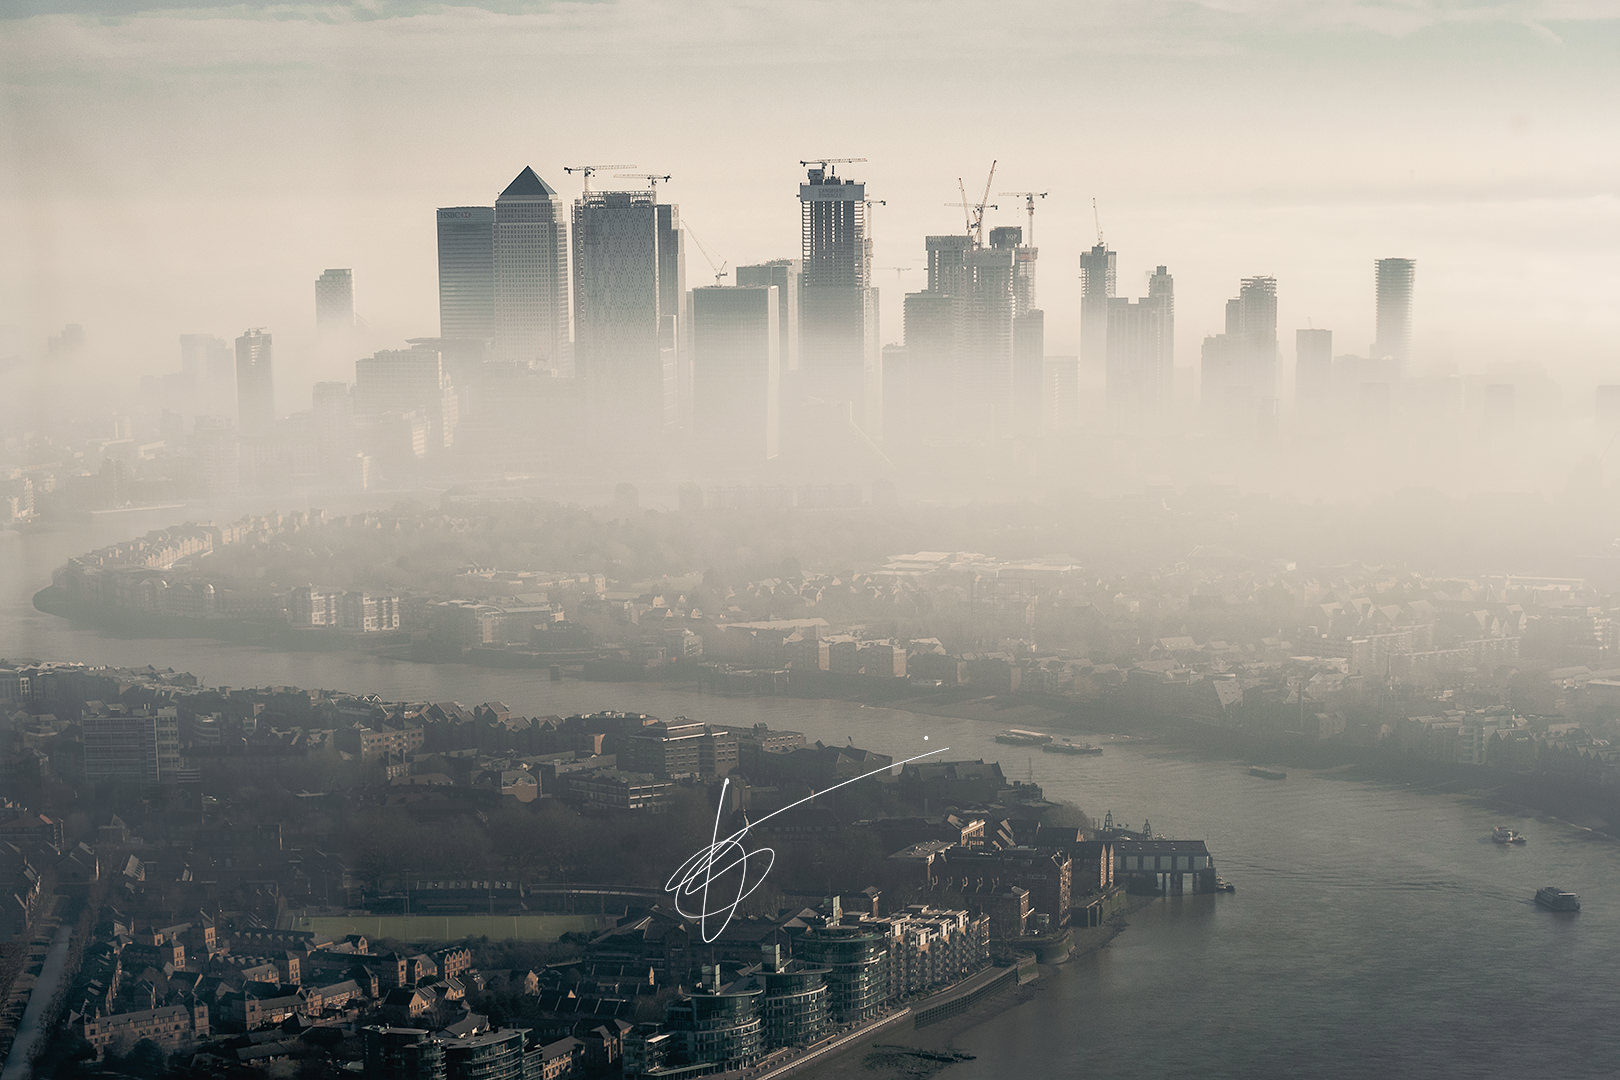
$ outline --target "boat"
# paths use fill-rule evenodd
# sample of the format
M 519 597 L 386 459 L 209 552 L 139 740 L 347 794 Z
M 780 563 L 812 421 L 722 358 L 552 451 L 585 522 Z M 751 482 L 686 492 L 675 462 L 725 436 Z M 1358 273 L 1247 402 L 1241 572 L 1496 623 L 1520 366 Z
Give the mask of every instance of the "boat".
M 1235 885 L 1218 876 L 1216 877 L 1216 891 L 1231 893 L 1235 893 Z
M 1076 744 L 1066 740 L 1046 743 L 1040 747 L 1043 752 L 1073 755 L 1101 755 L 1103 751 L 1102 747 Z
M 1505 826 L 1496 826 L 1493 831 L 1492 840 L 1500 844 L 1522 844 L 1527 841 L 1524 836 Z
M 1577 912 L 1581 909 L 1580 900 L 1577 894 L 1561 890 L 1552 886 L 1545 886 L 1537 890 L 1534 901 L 1539 905 L 1552 911 Z
M 999 734 L 994 737 L 996 742 L 1018 745 L 1033 745 L 1049 743 L 1053 741 L 1053 736 L 1037 732 L 1019 729 L 1010 729 Z
M 1286 779 L 1286 772 L 1267 768 L 1259 766 L 1251 766 L 1248 771 L 1250 775 L 1271 780 L 1281 780 Z

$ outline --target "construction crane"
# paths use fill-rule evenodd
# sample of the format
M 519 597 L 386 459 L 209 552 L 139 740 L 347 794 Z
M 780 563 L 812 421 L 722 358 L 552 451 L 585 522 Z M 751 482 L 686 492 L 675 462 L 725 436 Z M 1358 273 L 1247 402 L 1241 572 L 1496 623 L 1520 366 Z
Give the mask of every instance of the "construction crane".
M 822 171 L 828 171 L 830 166 L 836 166 L 837 164 L 862 163 L 868 161 L 863 157 L 846 157 L 838 158 L 829 157 L 825 158 L 801 159 L 801 166 L 817 165 Z M 830 170 L 832 174 L 836 176 L 836 168 Z
M 655 195 L 658 183 L 671 181 L 671 175 L 647 174 L 617 173 L 616 178 L 645 180 Z
M 1096 228 L 1097 238 L 1096 242 L 1099 247 L 1104 246 L 1104 239 L 1103 232 L 1100 225 L 1100 217 L 1098 212 L 1097 201 L 1094 196 L 1092 200 L 1094 219 L 1094 223 Z
M 896 272 L 898 281 L 900 276 L 907 272 L 910 272 L 913 268 L 908 267 L 884 266 L 876 269 L 885 270 L 892 270 Z
M 637 167 L 633 162 L 628 164 L 596 164 L 569 166 L 564 167 L 564 172 L 571 175 L 577 172 L 583 174 L 583 192 L 590 193 L 590 177 L 597 171 L 609 169 L 627 169 Z
M 715 286 L 721 285 L 722 281 L 729 273 L 727 267 L 729 263 L 724 261 L 717 265 L 706 247 L 692 230 L 689 224 L 683 224 L 683 228 L 688 236 L 692 239 L 709 265 L 715 279 Z
M 986 210 L 1000 209 L 998 205 L 988 203 L 990 189 L 996 165 L 993 160 L 987 180 L 984 194 L 978 204 L 969 203 L 965 188 L 965 184 L 959 176 L 959 181 L 960 203 L 947 203 L 946 206 L 960 206 L 964 212 L 966 232 L 972 240 L 972 247 L 977 248 L 983 247 L 984 217 Z
M 1034 226 L 1035 202 L 1037 198 L 1044 199 L 1048 193 L 1031 191 L 1019 192 L 1005 191 L 997 194 L 1004 196 L 1016 196 L 1025 200 L 1025 207 L 1028 218 L 1028 229 L 1025 244 L 1030 247 L 1034 247 Z

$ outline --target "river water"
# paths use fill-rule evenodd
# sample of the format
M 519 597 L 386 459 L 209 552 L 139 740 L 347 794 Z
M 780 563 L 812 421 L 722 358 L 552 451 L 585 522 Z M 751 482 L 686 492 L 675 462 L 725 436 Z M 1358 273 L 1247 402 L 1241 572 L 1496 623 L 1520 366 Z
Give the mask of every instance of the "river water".
M 469 704 L 498 699 L 530 715 L 610 708 L 795 729 L 831 743 L 847 740 L 902 758 L 949 746 L 947 757 L 999 759 L 1010 778 L 1037 780 L 1049 794 L 1136 826 L 1149 817 L 1156 832 L 1205 839 L 1236 894 L 1161 901 L 1132 916 L 1128 929 L 1100 953 L 1064 967 L 1029 1002 L 961 1035 L 956 1043 L 978 1059 L 949 1068 L 950 1080 L 1086 1076 L 1120 1078 L 1211 1077 L 1614 1077 L 1620 1068 L 1620 846 L 1558 820 L 1527 818 L 1508 822 L 1529 837 L 1526 846 L 1494 845 L 1488 835 L 1501 818 L 1470 799 L 1296 769 L 1281 782 L 1252 778 L 1238 765 L 1114 739 L 1100 758 L 1033 754 L 992 741 L 999 725 L 835 702 L 722 698 L 646 686 L 550 682 L 529 672 L 423 665 L 350 654 L 290 653 L 203 641 L 112 638 L 33 611 L 29 597 L 73 551 L 157 525 L 103 524 L 108 535 L 0 534 L 0 653 L 188 670 L 210 683 L 338 688 Z M 1543 912 L 1530 899 L 1543 883 L 1580 892 L 1584 910 L 1576 916 Z

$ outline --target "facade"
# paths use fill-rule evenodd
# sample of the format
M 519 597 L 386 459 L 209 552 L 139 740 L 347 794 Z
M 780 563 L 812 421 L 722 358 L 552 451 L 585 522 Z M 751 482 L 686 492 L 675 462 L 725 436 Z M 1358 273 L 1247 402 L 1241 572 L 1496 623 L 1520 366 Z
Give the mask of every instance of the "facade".
M 532 369 L 566 377 L 574 374 L 571 351 L 567 264 L 567 230 L 556 191 L 535 174 L 527 166 L 495 200 L 493 229 L 495 358 L 520 369 Z
M 709 779 L 725 776 L 736 769 L 738 761 L 738 740 L 733 732 L 699 723 L 669 723 L 660 721 L 626 737 L 619 758 L 625 770 L 647 773 L 663 779 L 691 776 Z
M 595 421 L 611 431 L 611 438 L 622 438 L 624 429 L 653 433 L 675 423 L 678 403 L 677 374 L 679 291 L 678 213 L 672 205 L 658 204 L 652 191 L 587 192 L 573 205 L 575 371 L 586 380 Z M 664 281 L 669 272 L 677 275 L 675 283 Z
M 1161 305 L 1152 299 L 1134 301 L 1121 297 L 1111 297 L 1106 305 L 1105 380 L 1107 404 L 1110 414 L 1129 423 L 1137 423 L 1162 416 L 1169 405 L 1172 372 L 1165 364 L 1167 357 L 1164 340 L 1167 328 L 1164 324 Z
M 459 421 L 459 408 L 454 388 L 444 369 L 440 351 L 434 344 L 418 343 L 406 350 L 384 350 L 355 362 L 356 381 L 353 397 L 353 413 L 359 419 L 371 421 L 386 417 L 401 417 L 418 412 L 428 422 L 424 450 L 437 453 L 451 448 Z
M 191 1005 L 178 1005 L 95 1017 L 87 1016 L 82 1018 L 80 1034 L 100 1057 L 108 1051 L 126 1051 L 142 1040 L 150 1040 L 169 1052 L 178 1051 L 208 1038 L 210 1031 L 208 1006 L 201 1002 Z
M 1081 277 L 1082 283 L 1080 360 L 1084 369 L 1094 372 L 1103 369 L 1106 359 L 1108 300 L 1115 295 L 1117 253 L 1108 249 L 1099 237 L 1099 242 L 1081 256 Z
M 736 286 L 776 286 L 778 290 L 778 320 L 780 340 L 779 355 L 781 370 L 784 374 L 795 372 L 799 369 L 799 303 L 802 262 L 797 259 L 778 259 L 766 263 L 737 267 L 733 279 Z
M 1333 373 L 1332 330 L 1309 328 L 1296 330 L 1295 407 L 1302 412 L 1320 414 L 1328 409 L 1332 402 Z
M 877 318 L 877 291 L 871 285 L 872 254 L 866 219 L 867 199 L 864 184 L 839 178 L 827 167 L 812 167 L 800 188 L 801 218 L 800 370 L 805 394 L 835 415 L 846 416 L 871 437 L 881 436 L 881 376 Z
M 84 745 L 84 770 L 86 780 L 154 784 L 170 779 L 180 765 L 178 715 L 174 708 L 164 708 L 145 715 L 85 715 L 81 722 Z
M 1216 424 L 1238 428 L 1269 427 L 1275 417 L 1277 385 L 1277 307 L 1276 278 L 1254 277 L 1242 280 L 1239 296 L 1227 301 L 1225 332 L 1205 339 L 1201 361 L 1201 391 L 1204 410 Z
M 828 992 L 825 979 L 828 970 L 781 958 L 781 948 L 773 944 L 764 947 L 761 967 L 758 977 L 765 987 L 760 1002 L 764 1047 L 768 1049 L 807 1045 L 820 1037 L 827 1024 Z
M 758 1013 L 763 987 L 757 979 L 743 978 L 729 984 L 721 984 L 718 966 L 704 965 L 701 986 L 690 995 L 669 1005 L 665 1025 L 679 1047 L 679 1055 L 685 1063 L 709 1066 L 721 1071 L 747 1068 L 759 1060 L 763 1052 L 763 1024 Z
M 355 324 L 352 269 L 326 269 L 315 283 L 316 323 L 318 331 L 348 330 L 353 328 Z
M 779 448 L 781 377 L 781 288 L 774 285 L 706 287 L 693 290 L 693 438 L 711 459 L 755 463 L 776 458 Z
M 834 1023 L 860 1022 L 875 1016 L 889 998 L 890 960 L 885 933 L 880 927 L 866 925 L 844 926 L 830 925 L 810 928 L 797 943 L 796 951 L 806 963 L 826 969 L 825 981 L 828 993 L 828 1015 Z
M 618 769 L 599 769 L 589 771 L 569 772 L 558 777 L 558 787 L 563 798 L 582 805 L 586 810 L 609 811 L 658 811 L 668 803 L 673 786 L 672 781 L 644 773 L 636 773 Z
M 494 239 L 495 210 L 491 207 L 452 207 L 437 209 L 437 238 L 439 285 L 440 337 L 458 341 L 488 341 L 494 337 L 494 282 L 495 278 Z
M 1216 883 L 1215 865 L 1204 841 L 1198 840 L 1118 840 L 1114 842 L 1116 878 L 1155 891 L 1170 894 L 1215 892 Z
M 235 352 L 239 431 L 245 436 L 260 436 L 270 433 L 276 419 L 272 362 L 272 337 L 267 331 L 252 328 L 236 339 Z
M 1398 373 L 1403 373 L 1410 356 L 1412 327 L 1412 298 L 1415 268 L 1415 260 L 1401 258 L 1378 259 L 1375 265 L 1376 291 L 1376 339 L 1371 349 L 1372 359 L 1391 359 L 1395 361 Z

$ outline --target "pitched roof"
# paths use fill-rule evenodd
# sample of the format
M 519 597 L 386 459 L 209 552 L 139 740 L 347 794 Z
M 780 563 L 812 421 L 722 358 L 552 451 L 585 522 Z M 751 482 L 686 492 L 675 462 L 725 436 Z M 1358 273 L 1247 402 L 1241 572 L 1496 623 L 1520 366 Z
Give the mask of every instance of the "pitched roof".
M 557 196 L 557 192 L 538 176 L 531 167 L 526 166 L 515 179 L 501 192 L 499 198 L 529 198 L 536 197 L 553 198 Z

